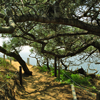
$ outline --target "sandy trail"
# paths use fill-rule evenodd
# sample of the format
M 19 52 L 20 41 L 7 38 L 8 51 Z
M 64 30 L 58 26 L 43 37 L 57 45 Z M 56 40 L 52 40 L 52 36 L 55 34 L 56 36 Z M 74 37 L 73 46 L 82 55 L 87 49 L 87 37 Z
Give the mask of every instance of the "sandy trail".
M 32 76 L 24 76 L 23 74 L 23 87 L 19 86 L 17 86 L 17 91 L 15 95 L 16 100 L 73 100 L 72 94 L 71 87 L 70 85 L 61 85 L 60 82 L 54 82 L 55 77 L 52 77 L 48 74 L 44 72 L 39 72 L 37 68 L 30 65 L 30 66 L 28 65 L 29 70 L 32 71 Z M 19 66 L 21 65 L 17 62 L 13 61 L 10 63 L 15 67 L 18 72 L 19 70 Z M 8 59 L 7 61 L 9 61 Z
M 46 72 L 39 72 L 39 68 L 38 70 L 37 67 L 33 67 L 32 65 L 27 65 L 30 71 L 32 71 L 32 76 L 26 76 L 23 74 L 22 80 L 23 84 L 23 85 L 22 87 L 19 83 L 19 79 L 16 81 L 18 81 L 15 88 L 16 88 L 15 91 L 15 96 L 16 100 L 73 100 L 72 92 L 71 87 L 69 84 L 60 84 L 60 82 L 56 82 L 54 81 L 55 77 L 49 76 L 51 75 Z M 86 91 L 81 88 L 75 88 L 77 99 L 78 100 L 96 100 L 95 96 L 94 98 Z M 19 68 L 20 64 L 18 62 L 14 61 L 11 62 L 11 63 L 14 67 L 16 70 L 14 71 L 19 71 Z M 6 61 L 10 62 L 9 60 Z M 24 71 L 22 72 L 24 73 Z

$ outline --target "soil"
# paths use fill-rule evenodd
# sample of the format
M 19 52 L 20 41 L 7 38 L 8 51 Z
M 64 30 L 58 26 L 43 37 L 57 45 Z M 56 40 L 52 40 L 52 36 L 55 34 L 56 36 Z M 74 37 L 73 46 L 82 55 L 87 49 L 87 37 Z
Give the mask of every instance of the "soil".
M 22 80 L 23 84 L 22 82 L 23 85 L 21 87 L 18 77 L 14 77 L 14 80 L 16 80 L 15 85 L 14 95 L 15 100 L 69 100 L 73 100 L 72 89 L 71 90 L 71 85 L 67 84 L 61 84 L 60 82 L 56 82 L 54 79 L 56 78 L 52 76 L 51 77 L 50 73 L 46 72 L 40 72 L 38 68 L 31 65 L 28 65 L 28 68 L 33 72 L 32 76 L 27 76 L 23 74 Z M 76 94 L 77 98 L 77 100 L 96 100 L 96 94 L 94 91 L 94 97 L 91 95 L 85 90 L 84 90 L 81 88 L 74 87 L 75 89 Z M 14 69 L 12 70 L 19 71 L 19 68 L 20 64 L 18 62 L 14 61 L 12 61 L 12 64 L 14 67 Z M 95 80 L 95 81 L 94 85 L 98 87 L 97 88 L 99 91 L 100 84 L 100 80 Z M 90 88 L 87 90 L 92 91 L 92 89 Z M 9 100 L 14 100 L 14 99 L 6 99 Z M 10 84 L 12 84 L 13 85 L 11 81 L 10 80 Z

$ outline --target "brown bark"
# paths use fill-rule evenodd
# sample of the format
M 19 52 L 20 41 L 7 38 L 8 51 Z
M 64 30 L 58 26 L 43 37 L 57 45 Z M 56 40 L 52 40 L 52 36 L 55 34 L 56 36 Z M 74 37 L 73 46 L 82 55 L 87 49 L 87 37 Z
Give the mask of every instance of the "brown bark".
M 60 80 L 60 61 L 58 57 L 58 77 Z
M 50 72 L 49 61 L 47 57 L 47 59 L 47 67 Z
M 18 61 L 23 68 L 25 74 L 29 75 L 33 75 L 32 74 L 31 70 L 30 72 L 25 62 L 20 56 L 21 55 L 16 55 L 16 53 L 13 57 Z
M 76 19 L 72 19 L 62 18 L 55 18 L 57 19 L 53 18 L 49 18 L 51 19 L 44 17 L 34 15 L 30 14 L 32 15 L 28 14 L 25 14 L 21 16 L 17 16 L 15 19 L 16 22 L 20 22 L 31 21 L 39 22 L 46 23 L 61 24 L 64 25 L 68 25 L 80 28 L 86 30 L 90 32 L 95 32 L 94 34 L 94 36 L 96 32 L 97 34 L 98 32 L 98 36 L 100 32 L 100 28 L 97 26 L 91 25 L 84 22 L 80 21 Z
M 15 21 L 12 20 L 13 19 L 9 19 L 9 26 L 7 27 L 0 27 L 0 33 L 13 33 L 15 28 L 15 23 L 13 22 L 16 21 L 14 22 L 21 22 L 32 21 L 44 23 L 50 23 L 57 24 L 68 25 L 80 28 L 89 31 L 87 32 L 91 32 L 95 35 L 96 35 L 100 36 L 99 32 L 100 34 L 100 30 L 99 26 L 96 26 L 88 24 L 84 22 L 80 21 L 76 19 L 72 19 L 62 18 L 55 18 L 57 19 L 53 18 L 48 18 L 34 15 L 30 14 L 32 15 L 28 14 L 26 14 L 19 16 L 15 16 L 14 20 Z M 2 19 L 3 14 L 2 16 L 0 16 Z
M 30 72 L 25 62 L 21 57 L 20 55 L 13 52 L 8 52 L 3 48 L 0 46 L 0 52 L 1 52 L 11 57 L 14 57 L 20 64 L 23 68 L 25 74 L 29 75 L 33 75 L 32 74 L 31 70 Z
M 55 64 L 54 67 L 55 68 L 54 71 L 55 77 L 57 77 L 57 58 L 55 56 L 54 63 Z

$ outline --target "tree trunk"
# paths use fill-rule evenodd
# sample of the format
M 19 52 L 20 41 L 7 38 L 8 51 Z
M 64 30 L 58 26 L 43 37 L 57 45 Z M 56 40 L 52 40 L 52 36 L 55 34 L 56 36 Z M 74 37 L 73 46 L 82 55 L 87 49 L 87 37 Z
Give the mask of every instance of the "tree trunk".
M 56 61 L 57 63 L 57 58 L 55 56 L 54 62 L 55 66 L 54 64 L 55 70 L 54 68 L 55 77 L 57 77 L 57 65 Z
M 49 61 L 47 57 L 47 59 L 47 67 L 50 72 Z
M 14 56 L 14 58 L 19 62 L 23 69 L 25 74 L 29 75 L 33 75 L 32 74 L 31 70 L 30 72 L 25 62 L 20 56 L 21 55 Z
M 58 77 L 60 80 L 60 62 L 58 57 Z
M 31 70 L 30 72 L 25 62 L 21 57 L 20 55 L 15 53 L 16 52 L 9 52 L 0 46 L 0 52 L 1 52 L 11 57 L 14 57 L 20 64 L 23 68 L 25 74 L 29 75 L 33 75 L 32 74 Z

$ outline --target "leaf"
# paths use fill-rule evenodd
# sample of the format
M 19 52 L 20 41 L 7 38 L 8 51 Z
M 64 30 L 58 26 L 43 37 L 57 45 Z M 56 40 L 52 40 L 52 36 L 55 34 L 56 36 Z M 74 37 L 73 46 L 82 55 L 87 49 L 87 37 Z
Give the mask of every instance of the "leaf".
M 7 79 L 11 78 L 7 73 L 6 77 Z

